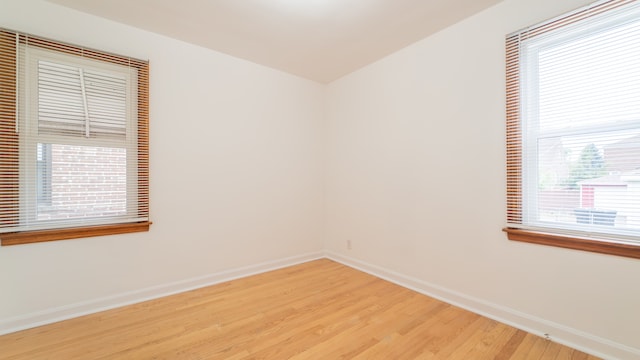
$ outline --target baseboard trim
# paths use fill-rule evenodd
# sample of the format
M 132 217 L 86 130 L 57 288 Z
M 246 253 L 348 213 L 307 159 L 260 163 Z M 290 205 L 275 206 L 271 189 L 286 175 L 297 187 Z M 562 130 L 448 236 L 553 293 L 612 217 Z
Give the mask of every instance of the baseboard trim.
M 517 328 L 543 337 L 547 334 L 551 340 L 570 347 L 602 358 L 614 360 L 640 359 L 640 350 L 591 334 L 544 319 L 540 318 L 509 308 L 461 293 L 372 264 L 333 252 L 327 250 L 326 257 L 337 262 L 423 294 Z
M 231 269 L 207 275 L 123 293 L 45 310 L 7 319 L 0 319 L 0 335 L 6 334 L 77 317 L 171 295 L 221 283 L 298 264 L 323 258 L 325 257 L 323 252 L 315 252 L 297 256 L 289 257 L 248 266 Z

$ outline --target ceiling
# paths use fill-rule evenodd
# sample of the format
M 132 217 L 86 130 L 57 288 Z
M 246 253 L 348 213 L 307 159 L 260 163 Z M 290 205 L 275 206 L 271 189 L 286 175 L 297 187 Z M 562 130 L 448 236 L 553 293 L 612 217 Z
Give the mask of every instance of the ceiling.
M 375 61 L 452 24 L 495 4 L 502 0 L 179 0 L 47 0 L 61 5 L 208 48 L 322 83 L 327 83 Z

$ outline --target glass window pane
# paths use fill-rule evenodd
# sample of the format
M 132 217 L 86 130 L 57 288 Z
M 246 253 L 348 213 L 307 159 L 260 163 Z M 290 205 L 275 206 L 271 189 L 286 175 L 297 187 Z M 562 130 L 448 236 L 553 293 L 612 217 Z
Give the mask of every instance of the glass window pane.
M 640 228 L 640 181 L 640 130 L 628 130 L 591 134 L 542 138 L 538 140 L 538 187 L 535 212 L 539 221 L 572 224 L 580 226 L 585 225 L 604 225 L 630 229 Z
M 38 148 L 50 148 L 49 168 L 50 172 L 49 189 L 40 188 L 38 192 L 49 193 L 50 202 L 38 200 L 37 220 L 54 220 L 78 218 L 90 218 L 126 215 L 126 198 L 127 194 L 126 167 L 126 148 L 97 147 L 55 144 L 39 144 Z M 47 182 L 41 180 L 39 175 L 38 186 Z

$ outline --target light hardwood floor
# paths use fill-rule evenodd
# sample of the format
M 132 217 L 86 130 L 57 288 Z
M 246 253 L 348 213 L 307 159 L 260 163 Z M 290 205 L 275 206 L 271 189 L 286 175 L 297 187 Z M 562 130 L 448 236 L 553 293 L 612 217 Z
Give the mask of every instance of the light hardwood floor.
M 597 358 L 527 333 L 439 301 L 331 261 L 323 259 L 180 294 L 69 320 L 0 337 L 0 359 L 229 359 L 462 359 L 466 360 L 489 359 L 574 359 L 593 360 Z

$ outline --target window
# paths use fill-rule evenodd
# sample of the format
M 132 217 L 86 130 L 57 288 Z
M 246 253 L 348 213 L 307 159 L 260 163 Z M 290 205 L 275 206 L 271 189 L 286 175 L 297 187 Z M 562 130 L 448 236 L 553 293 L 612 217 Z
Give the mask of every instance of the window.
M 0 210 L 0 238 L 2 245 L 8 245 L 141 231 L 148 231 L 148 68 L 147 62 L 61 43 L 33 36 L 0 29 Z
M 506 231 L 510 239 L 640 258 L 640 1 L 609 0 L 601 2 L 507 36 L 507 226 Z

